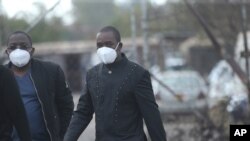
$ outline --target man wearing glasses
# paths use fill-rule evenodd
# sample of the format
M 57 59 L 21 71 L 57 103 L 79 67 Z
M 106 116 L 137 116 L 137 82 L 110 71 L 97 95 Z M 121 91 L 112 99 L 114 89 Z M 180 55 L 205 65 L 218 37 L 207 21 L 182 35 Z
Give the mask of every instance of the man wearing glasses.
M 60 141 L 62 140 L 72 115 L 74 105 L 73 104 L 73 100 L 70 89 L 65 82 L 64 74 L 61 68 L 57 65 L 49 62 L 45 62 L 32 58 L 35 49 L 32 46 L 32 42 L 31 38 L 27 33 L 20 31 L 16 31 L 9 36 L 7 43 L 7 47 L 6 52 L 10 60 L 9 64 L 6 66 L 13 71 L 20 90 L 20 93 L 24 104 L 30 127 L 31 132 L 32 140 L 39 141 Z M 17 134 L 15 128 L 12 135 L 14 141 L 19 141 L 19 138 Z

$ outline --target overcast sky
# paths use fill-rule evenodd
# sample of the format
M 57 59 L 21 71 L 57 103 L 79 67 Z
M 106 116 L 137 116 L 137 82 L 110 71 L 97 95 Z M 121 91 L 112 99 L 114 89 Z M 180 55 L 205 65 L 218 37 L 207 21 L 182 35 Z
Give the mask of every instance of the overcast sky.
M 37 8 L 34 4 L 35 2 L 39 2 L 44 4 L 46 8 L 47 9 L 51 8 L 58 0 L 2 0 L 2 7 L 4 12 L 10 17 L 12 17 L 23 11 L 24 12 L 29 13 L 33 16 L 37 16 L 38 13 Z M 64 16 L 64 20 L 67 22 L 71 22 L 70 11 L 72 7 L 71 2 L 71 0 L 61 0 L 60 4 L 57 6 L 51 14 L 52 15 Z
M 8 15 L 8 16 L 12 17 L 13 16 L 17 13 L 21 11 L 37 12 L 36 9 L 36 7 L 32 3 L 39 2 L 43 3 L 46 7 L 47 9 L 53 6 L 58 0 L 2 0 L 2 5 L 4 10 Z M 70 10 L 72 6 L 71 5 L 71 0 L 61 0 L 60 4 L 55 10 L 56 13 L 59 14 L 61 13 L 62 14 Z
M 2 0 L 2 7 L 4 12 L 10 17 L 12 17 L 23 11 L 23 12 L 32 13 L 34 16 L 38 14 L 37 8 L 34 5 L 35 2 L 39 2 L 44 4 L 46 7 L 48 9 L 54 5 L 58 0 Z M 71 16 L 70 15 L 70 10 L 72 9 L 71 0 L 61 0 L 60 4 L 57 6 L 51 14 L 53 15 L 57 15 L 63 17 L 65 21 L 70 23 L 72 20 Z M 154 3 L 157 4 L 161 4 L 168 0 L 150 0 Z M 127 2 L 130 0 L 115 0 L 118 2 Z

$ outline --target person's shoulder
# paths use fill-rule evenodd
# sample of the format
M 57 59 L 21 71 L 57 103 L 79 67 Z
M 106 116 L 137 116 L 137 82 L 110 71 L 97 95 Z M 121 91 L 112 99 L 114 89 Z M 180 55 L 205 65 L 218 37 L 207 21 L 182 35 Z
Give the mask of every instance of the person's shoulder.
M 2 65 L 0 65 L 0 76 L 2 77 L 3 76 L 7 76 L 12 75 L 12 73 L 9 69 Z
M 46 68 L 53 69 L 57 69 L 55 68 L 61 67 L 57 64 L 49 61 L 46 61 L 38 59 L 34 59 L 32 60 L 34 65 L 40 65 Z
M 0 66 L 0 71 L 6 70 L 5 69 L 5 67 L 1 65 Z
M 89 80 L 97 77 L 95 77 L 97 74 L 99 69 L 101 68 L 102 64 L 100 63 L 96 65 L 87 70 L 86 77 L 87 81 L 89 81 Z
M 141 80 L 142 78 L 150 76 L 150 72 L 142 66 L 141 65 L 136 63 L 132 61 L 129 61 L 130 66 L 133 66 L 129 68 L 131 68 L 131 71 L 133 71 L 134 78 L 138 80 Z
M 8 69 L 4 67 L 5 66 L 0 65 L 0 73 L 1 75 Z
M 0 69 L 1 75 L 2 73 L 6 73 L 10 72 L 10 70 L 4 66 L 2 65 L 0 65 Z
M 100 63 L 92 67 L 88 70 L 88 73 L 92 73 L 97 71 L 99 68 L 100 70 L 100 68 L 102 65 L 102 63 Z
M 147 71 L 144 67 L 139 64 L 129 60 L 128 62 L 132 69 L 133 67 L 136 71 L 143 72 Z

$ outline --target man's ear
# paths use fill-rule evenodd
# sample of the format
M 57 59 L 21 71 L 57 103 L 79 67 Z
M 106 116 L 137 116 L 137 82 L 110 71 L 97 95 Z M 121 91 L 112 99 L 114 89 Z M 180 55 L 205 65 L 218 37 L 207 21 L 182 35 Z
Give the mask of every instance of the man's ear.
M 9 53 L 7 49 L 5 49 L 5 52 L 8 56 L 9 54 Z
M 122 41 L 121 43 L 120 41 L 118 46 L 119 48 L 120 51 L 123 45 Z
M 35 48 L 33 46 L 32 49 L 30 53 L 32 56 L 34 54 L 35 50 Z

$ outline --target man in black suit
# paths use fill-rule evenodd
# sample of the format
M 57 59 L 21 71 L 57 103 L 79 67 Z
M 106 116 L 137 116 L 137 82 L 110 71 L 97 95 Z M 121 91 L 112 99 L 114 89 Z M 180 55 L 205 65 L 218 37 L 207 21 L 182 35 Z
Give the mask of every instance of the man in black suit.
M 101 29 L 97 36 L 97 54 L 102 61 L 102 62 L 88 71 L 86 78 L 86 88 L 83 94 L 80 98 L 78 105 L 65 136 L 64 141 L 76 141 L 92 119 L 93 112 L 95 113 L 96 127 L 96 141 L 146 141 L 147 139 L 143 130 L 143 119 L 144 119 L 152 141 L 166 141 L 166 136 L 158 108 L 153 93 L 150 76 L 149 72 L 137 64 L 130 61 L 127 58 L 121 51 L 122 45 L 119 31 L 115 28 L 111 26 L 108 26 Z

